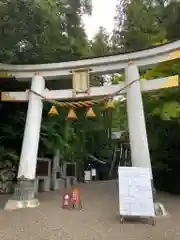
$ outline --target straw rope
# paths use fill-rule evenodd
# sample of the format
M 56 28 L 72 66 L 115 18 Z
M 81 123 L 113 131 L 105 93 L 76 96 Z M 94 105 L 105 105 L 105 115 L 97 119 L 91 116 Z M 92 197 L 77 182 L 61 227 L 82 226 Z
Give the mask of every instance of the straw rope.
M 96 100 L 79 101 L 67 102 L 62 102 L 51 99 L 49 99 L 42 95 L 38 93 L 33 90 L 28 90 L 43 99 L 43 101 L 48 102 L 59 107 L 72 108 L 88 108 L 94 105 L 98 104 L 102 104 L 110 100 L 114 97 L 118 95 L 127 88 L 131 86 L 131 85 L 137 81 L 139 81 L 139 79 L 137 79 L 126 85 L 122 88 L 111 94 L 105 96 Z

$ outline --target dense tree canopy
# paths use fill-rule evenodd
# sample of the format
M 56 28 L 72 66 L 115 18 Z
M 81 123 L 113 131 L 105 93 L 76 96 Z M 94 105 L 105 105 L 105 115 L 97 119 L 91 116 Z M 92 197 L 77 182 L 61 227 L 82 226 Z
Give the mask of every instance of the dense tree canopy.
M 180 38 L 179 30 L 180 24 L 179 12 L 180 5 L 179 1 L 153 0 L 141 0 L 125 1 L 118 1 L 117 8 L 117 13 L 115 17 L 115 27 L 112 39 L 114 50 L 122 52 L 139 50 L 171 41 Z M 179 88 L 175 89 L 171 89 L 161 90 L 156 92 L 143 94 L 144 107 L 148 132 L 148 137 L 152 162 L 153 164 L 154 176 L 158 187 L 171 191 L 179 192 L 180 188 L 178 183 L 179 179 L 177 170 L 180 166 L 179 155 L 179 146 L 180 148 L 179 136 L 177 132 L 179 128 L 180 104 L 179 100 L 180 98 Z M 170 76 L 175 75 L 180 73 L 180 60 L 178 59 L 171 62 L 164 62 L 156 65 L 156 66 L 145 71 L 141 71 L 141 77 L 150 80 L 154 78 Z M 127 117 L 125 113 L 125 106 L 122 104 L 120 110 L 116 114 L 119 112 L 119 118 L 124 119 L 124 125 L 121 126 L 126 130 L 127 128 Z M 123 80 L 123 75 L 120 75 L 119 81 Z M 118 78 L 116 77 L 114 82 L 118 82 Z
M 82 19 L 83 14 L 92 14 L 92 0 L 0 0 L 0 43 L 1 47 L 0 56 L 0 62 L 9 63 L 41 63 L 66 61 L 88 56 L 97 56 L 117 52 L 135 51 L 167 42 L 180 37 L 180 2 L 175 0 L 117 0 L 117 9 L 114 24 L 113 37 L 109 36 L 105 29 L 101 27 L 92 41 L 88 41 Z M 111 129 L 128 131 L 128 125 L 125 102 L 116 101 L 115 110 L 105 110 L 103 106 L 97 106 L 94 110 L 97 116 L 91 120 L 85 117 L 87 109 L 77 110 L 78 121 L 72 122 L 66 120 L 68 110 L 60 108 L 58 116 L 50 117 L 47 114 L 51 106 L 45 102 L 44 107 L 39 152 L 39 156 L 52 155 L 58 147 L 65 159 L 83 163 L 89 152 L 100 158 L 107 158 L 109 150 L 113 151 L 113 144 L 110 139 Z M 179 153 L 179 136 L 180 96 L 179 89 L 169 89 L 143 95 L 149 142 L 156 182 L 162 187 L 162 182 L 180 181 L 176 169 L 180 168 Z M 18 164 L 24 128 L 27 104 L 1 104 L 1 108 L 0 131 L 0 160 L 11 160 Z M 145 71 L 140 69 L 141 77 L 150 80 L 154 78 L 173 75 L 180 73 L 180 59 L 173 62 L 162 63 Z M 94 86 L 106 84 L 107 77 L 93 77 L 91 83 Z M 120 74 L 108 78 L 114 84 L 123 80 L 124 76 Z M 58 82 L 48 87 L 56 89 L 66 87 Z M 174 185 L 177 190 L 179 186 Z
M 86 56 L 104 55 L 109 52 L 108 37 L 104 29 L 101 29 L 93 41 L 89 42 L 86 35 L 83 24 L 82 19 L 83 14 L 91 14 L 92 6 L 90 0 L 62 0 L 58 1 L 50 0 L 14 0 L 12 1 L 0 1 L 1 6 L 0 10 L 1 24 L 0 22 L 1 30 L 0 41 L 2 48 L 0 52 L 0 62 L 11 63 L 22 63 L 26 64 L 33 63 L 37 63 L 58 62 L 76 59 Z M 68 110 L 60 108 L 58 116 L 48 116 L 48 112 L 51 107 L 49 103 L 44 103 L 43 119 L 42 119 L 40 143 L 38 156 L 52 156 L 58 147 L 65 160 L 83 163 L 86 158 L 88 153 L 90 153 L 99 157 L 100 150 L 109 146 L 109 134 L 111 126 L 110 121 L 110 116 L 104 113 L 104 106 L 97 106 L 94 110 L 96 114 L 96 119 L 87 119 L 85 116 L 88 109 L 77 110 L 76 113 L 78 117 L 78 121 L 67 121 Z M 1 124 L 0 133 L 1 131 L 0 145 L 2 150 L 1 161 L 9 159 L 18 163 L 21 147 L 26 115 L 27 104 L 1 104 L 1 111 L 4 117 L 0 119 Z M 47 87 L 57 89 L 65 87 L 63 83 L 58 81 L 53 84 L 49 83 Z M 102 79 L 95 78 L 91 85 L 97 85 Z
M 80 57 L 87 54 L 88 48 L 88 44 L 86 35 L 82 24 L 81 15 L 84 13 L 91 14 L 91 1 L 86 0 L 82 1 L 66 0 L 59 1 L 49 0 L 27 0 L 29 1 L 21 0 L 6 1 L 0 0 L 0 14 L 1 20 L 0 27 L 1 31 L 0 36 L 0 43 L 2 47 L 0 54 L 0 62 L 7 62 L 16 63 L 20 62 L 29 63 L 38 63 L 62 61 L 75 57 Z
M 91 50 L 93 55 L 96 56 L 103 56 L 111 53 L 112 51 L 110 41 L 110 37 L 106 30 L 102 27 L 100 27 L 99 30 L 95 36 L 92 42 L 91 43 Z
M 117 8 L 117 12 L 115 18 L 115 27 L 114 31 L 113 40 L 115 47 L 120 47 L 121 51 L 132 51 L 141 49 L 149 47 L 153 45 L 157 45 L 176 38 L 180 38 L 179 31 L 179 9 L 180 5 L 178 1 L 152 0 L 135 0 L 130 2 L 126 0 L 118 1 Z

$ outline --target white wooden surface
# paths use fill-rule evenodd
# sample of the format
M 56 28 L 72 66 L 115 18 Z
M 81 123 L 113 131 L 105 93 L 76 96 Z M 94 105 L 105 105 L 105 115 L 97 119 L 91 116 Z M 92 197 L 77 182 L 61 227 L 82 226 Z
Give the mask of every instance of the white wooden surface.
M 119 167 L 118 171 L 119 177 L 119 212 L 121 216 L 132 216 L 149 217 L 153 217 L 155 216 L 153 200 L 150 176 L 150 171 L 148 168 L 134 167 Z

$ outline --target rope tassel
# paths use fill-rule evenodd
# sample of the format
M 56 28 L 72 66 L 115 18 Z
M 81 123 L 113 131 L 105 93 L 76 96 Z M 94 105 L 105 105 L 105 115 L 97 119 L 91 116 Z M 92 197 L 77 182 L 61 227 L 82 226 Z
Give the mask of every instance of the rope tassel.
M 72 109 L 70 109 L 70 110 L 67 117 L 68 120 L 77 120 L 77 116 L 74 110 Z
M 48 115 L 52 116 L 56 115 L 60 115 L 59 114 L 55 106 L 52 106 L 49 112 L 48 111 Z
M 105 104 L 105 108 L 108 109 L 114 109 L 115 108 L 114 104 L 112 100 L 110 100 Z
M 96 115 L 92 108 L 89 108 L 86 114 L 86 117 L 91 118 L 97 117 L 96 116 Z

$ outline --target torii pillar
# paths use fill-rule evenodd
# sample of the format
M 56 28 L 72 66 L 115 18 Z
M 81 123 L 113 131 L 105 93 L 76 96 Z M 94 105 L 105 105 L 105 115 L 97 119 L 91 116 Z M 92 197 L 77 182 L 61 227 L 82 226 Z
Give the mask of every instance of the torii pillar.
M 36 198 L 35 200 L 35 192 L 34 183 L 36 171 L 37 158 L 39 142 L 40 134 L 41 121 L 42 117 L 43 103 L 41 97 L 40 97 L 32 92 L 29 92 L 29 100 L 25 127 L 22 147 L 19 166 L 17 180 L 17 185 L 15 188 L 14 194 L 11 200 L 8 201 L 5 207 L 6 210 L 10 210 L 27 207 L 35 207 L 40 204 Z M 45 82 L 44 78 L 38 75 L 34 75 L 32 79 L 31 86 L 31 90 L 32 90 L 42 95 L 45 87 Z
M 138 69 L 135 63 L 133 62 L 129 62 L 127 67 L 125 69 L 125 81 L 126 85 L 131 84 L 127 89 L 127 107 L 128 121 L 129 133 L 131 152 L 131 156 L 132 166 L 137 167 L 145 167 L 150 169 L 151 175 L 152 177 L 152 170 L 150 157 L 147 136 L 146 127 L 144 113 L 142 98 L 141 92 L 141 88 L 139 79 L 140 77 Z
M 134 62 L 130 62 L 125 69 L 125 81 L 126 85 L 129 84 L 131 85 L 127 87 L 127 107 L 128 119 L 129 133 L 131 152 L 131 158 L 132 166 L 137 167 L 142 167 L 149 168 L 151 176 L 152 190 L 153 197 L 154 201 L 155 212 L 156 216 L 167 216 L 167 213 L 162 203 L 155 202 L 156 193 L 153 182 L 153 177 L 150 157 L 147 136 L 145 120 L 143 105 L 141 91 L 140 77 L 138 69 Z

